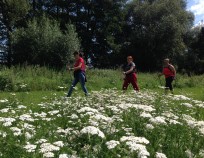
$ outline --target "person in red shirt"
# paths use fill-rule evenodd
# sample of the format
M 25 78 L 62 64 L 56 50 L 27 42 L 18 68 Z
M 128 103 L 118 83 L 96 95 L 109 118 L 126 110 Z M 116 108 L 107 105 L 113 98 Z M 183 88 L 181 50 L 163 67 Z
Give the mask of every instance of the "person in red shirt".
M 167 93 L 168 89 L 170 90 L 173 95 L 173 88 L 172 83 L 175 78 L 176 74 L 176 71 L 173 65 L 169 63 L 169 59 L 167 58 L 163 60 L 163 70 L 161 74 L 159 74 L 159 76 L 164 75 L 165 77 L 165 83 L 166 81 L 165 86 L 165 93 Z
M 129 84 L 131 83 L 135 91 L 139 92 L 139 87 L 137 83 L 136 67 L 135 62 L 134 64 L 132 56 L 128 56 L 127 59 L 127 64 L 124 68 L 124 70 L 123 74 L 125 75 L 124 82 L 122 88 L 123 90 L 127 90 Z
M 86 86 L 85 87 L 86 77 L 85 72 L 86 68 L 84 60 L 81 56 L 79 52 L 75 51 L 74 54 L 75 59 L 75 63 L 73 68 L 67 68 L 70 70 L 74 70 L 74 79 L 70 88 L 69 89 L 68 94 L 67 92 L 67 97 L 70 97 L 74 88 L 79 81 L 81 84 L 81 86 L 86 96 L 88 95 L 88 92 Z

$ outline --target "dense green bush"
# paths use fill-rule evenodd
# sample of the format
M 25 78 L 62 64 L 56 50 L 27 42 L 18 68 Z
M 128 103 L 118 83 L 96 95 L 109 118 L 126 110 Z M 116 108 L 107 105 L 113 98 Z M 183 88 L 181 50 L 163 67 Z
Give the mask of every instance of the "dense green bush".
M 13 90 L 13 83 L 12 79 L 8 74 L 0 72 L 0 91 L 9 91 Z

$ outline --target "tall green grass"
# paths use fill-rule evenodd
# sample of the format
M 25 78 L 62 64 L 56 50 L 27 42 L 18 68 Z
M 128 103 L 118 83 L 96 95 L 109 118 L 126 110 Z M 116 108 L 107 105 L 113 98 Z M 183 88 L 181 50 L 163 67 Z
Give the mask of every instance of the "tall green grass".
M 46 67 L 32 66 L 25 66 L 23 67 L 17 66 L 9 68 L 5 67 L 0 67 L 0 91 L 9 92 L 18 92 L 41 91 L 67 91 L 73 79 L 73 72 L 67 71 L 66 69 L 58 70 L 51 69 Z M 89 91 L 111 88 L 115 88 L 121 91 L 124 76 L 120 70 L 103 69 L 87 69 L 87 78 L 88 82 L 86 83 Z M 194 97 L 204 100 L 204 75 L 196 76 L 189 77 L 186 75 L 177 74 L 177 77 L 173 84 L 175 88 L 175 93 L 185 93 L 189 94 Z M 157 73 L 138 73 L 138 83 L 141 90 L 146 89 L 151 89 L 157 91 L 164 91 L 160 87 L 165 85 L 164 77 L 158 77 Z M 80 84 L 78 84 L 79 90 L 80 88 Z M 128 89 L 132 89 L 131 85 Z

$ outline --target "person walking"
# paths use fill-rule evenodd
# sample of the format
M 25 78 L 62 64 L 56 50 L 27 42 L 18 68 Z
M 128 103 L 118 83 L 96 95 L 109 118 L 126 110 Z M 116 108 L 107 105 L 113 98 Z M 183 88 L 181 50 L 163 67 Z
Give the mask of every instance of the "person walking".
M 87 89 L 85 85 L 86 80 L 86 76 L 85 72 L 86 68 L 84 60 L 82 57 L 82 55 L 77 51 L 75 51 L 74 54 L 75 59 L 75 63 L 73 68 L 70 68 L 68 67 L 69 70 L 73 70 L 74 72 L 73 71 L 74 75 L 74 79 L 71 86 L 68 91 L 67 96 L 68 97 L 70 97 L 73 91 L 73 90 L 78 82 L 80 82 L 82 89 L 87 97 L 88 93 Z
M 169 89 L 173 95 L 173 88 L 172 83 L 175 78 L 176 74 L 176 71 L 173 65 L 168 62 L 171 61 L 167 58 L 163 60 L 163 68 L 162 73 L 159 74 L 159 76 L 160 76 L 164 75 L 165 77 L 165 94 L 169 93 L 168 92 Z
M 139 87 L 137 82 L 136 67 L 135 62 L 134 64 L 132 56 L 128 56 L 127 59 L 127 64 L 124 68 L 124 72 L 123 73 L 125 76 L 122 88 L 124 91 L 127 90 L 128 87 L 130 83 L 131 83 L 135 91 L 139 92 Z

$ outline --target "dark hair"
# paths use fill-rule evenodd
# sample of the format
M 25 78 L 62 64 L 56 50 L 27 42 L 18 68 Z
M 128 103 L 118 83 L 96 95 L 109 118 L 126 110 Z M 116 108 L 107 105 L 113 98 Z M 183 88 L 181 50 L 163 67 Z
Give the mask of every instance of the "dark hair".
M 79 52 L 78 51 L 74 51 L 73 56 L 74 54 L 74 56 L 79 54 Z
M 81 58 L 83 56 L 82 53 L 81 53 L 77 51 L 76 50 L 73 54 L 75 57 L 75 55 L 79 55 Z

